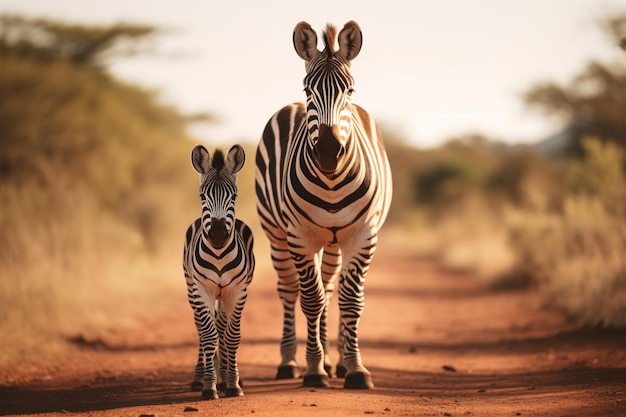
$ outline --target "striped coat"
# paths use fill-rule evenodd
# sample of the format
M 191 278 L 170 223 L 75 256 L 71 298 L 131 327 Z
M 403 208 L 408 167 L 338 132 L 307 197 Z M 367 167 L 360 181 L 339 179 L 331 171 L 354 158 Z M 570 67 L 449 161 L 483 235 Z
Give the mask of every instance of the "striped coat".
M 298 375 L 294 315 L 295 302 L 301 296 L 301 307 L 307 319 L 307 336 L 305 386 L 327 386 L 330 367 L 326 321 L 328 303 L 338 281 L 340 316 L 338 376 L 346 376 L 344 386 L 348 388 L 369 388 L 373 386 L 369 372 L 362 364 L 357 339 L 358 324 L 364 305 L 364 281 L 376 248 L 378 232 L 388 213 L 392 195 L 391 173 L 379 130 L 370 115 L 362 108 L 352 103 L 353 81 L 349 70 L 351 61 L 360 50 L 361 32 L 357 24 L 349 21 L 339 34 L 339 50 L 334 52 L 335 30 L 328 25 L 324 38 L 327 49 L 318 52 L 316 35 L 307 23 L 302 22 L 294 29 L 294 44 L 299 55 L 305 60 L 307 72 L 304 82 L 307 102 L 288 105 L 273 115 L 267 124 L 257 150 L 255 163 L 257 209 L 262 227 L 271 242 L 271 253 L 273 265 L 278 275 L 278 289 L 284 310 L 283 336 L 281 340 L 281 361 L 276 378 L 290 378 Z
M 201 391 L 204 399 L 216 399 L 220 390 L 227 396 L 239 396 L 243 394 L 239 380 L 237 353 L 240 341 L 240 320 L 247 297 L 247 288 L 252 279 L 255 265 L 252 232 L 246 224 L 235 217 L 234 206 L 237 193 L 236 177 L 244 162 L 245 156 L 243 149 L 237 145 L 233 146 L 226 157 L 219 150 L 211 157 L 203 146 L 197 145 L 192 152 L 192 164 L 200 176 L 200 195 L 202 202 L 202 216 L 192 223 L 187 231 L 183 259 L 183 267 L 187 285 L 188 300 L 193 311 L 195 324 L 199 335 L 199 349 L 192 387 L 193 391 Z

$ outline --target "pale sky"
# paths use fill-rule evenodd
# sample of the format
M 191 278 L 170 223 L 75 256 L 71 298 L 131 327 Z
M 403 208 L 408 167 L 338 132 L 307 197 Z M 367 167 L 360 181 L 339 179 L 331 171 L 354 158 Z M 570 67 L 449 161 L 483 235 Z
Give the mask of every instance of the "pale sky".
M 606 61 L 624 59 L 623 52 L 613 47 L 599 28 L 597 20 L 609 14 L 626 11 L 624 3 L 612 0 L 431 0 L 341 1 L 337 0 L 295 1 L 261 0 L 0 0 L 0 12 L 58 19 L 74 23 L 106 24 L 120 22 L 150 24 L 169 30 L 152 43 L 161 54 L 121 60 L 111 68 L 120 78 L 158 91 L 162 100 L 188 113 L 208 112 L 220 118 L 218 123 L 192 129 L 193 136 L 210 143 L 225 144 L 241 141 L 256 143 L 269 117 L 284 105 L 305 99 L 301 88 L 305 65 L 292 48 L 292 30 L 298 22 L 305 19 L 319 33 L 328 21 L 341 29 L 347 20 L 356 20 L 363 32 L 363 46 L 352 66 L 356 82 L 353 100 L 364 107 L 382 124 L 397 131 L 412 144 L 421 147 L 435 146 L 454 136 L 470 133 L 480 133 L 512 143 L 533 142 L 554 133 L 560 125 L 523 106 L 520 94 L 536 82 L 550 80 L 565 82 L 580 71 L 591 58 Z

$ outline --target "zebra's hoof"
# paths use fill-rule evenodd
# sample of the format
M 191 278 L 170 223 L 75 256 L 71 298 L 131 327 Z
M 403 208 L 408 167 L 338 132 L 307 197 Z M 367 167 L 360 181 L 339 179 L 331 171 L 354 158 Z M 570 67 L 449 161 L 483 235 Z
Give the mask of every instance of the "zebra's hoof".
M 336 367 L 336 374 L 337 378 L 344 378 L 347 372 L 347 369 L 342 365 L 338 364 Z
M 194 392 L 198 392 L 202 391 L 203 387 L 203 383 L 200 381 L 193 381 L 191 384 L 191 391 Z
M 300 373 L 297 367 L 295 366 L 286 365 L 284 366 L 280 366 L 278 367 L 278 371 L 275 379 L 292 379 L 300 377 Z
M 305 375 L 303 381 L 303 387 L 307 387 L 326 388 L 330 386 L 329 379 L 328 375 Z
M 371 389 L 375 387 L 372 381 L 370 373 L 355 372 L 345 375 L 344 388 L 347 389 Z
M 227 388 L 225 391 L 225 397 L 234 397 L 243 396 L 244 394 L 242 389 L 238 387 L 234 388 Z
M 226 382 L 221 382 L 217 384 L 217 391 L 220 392 L 226 392 L 227 390 L 227 386 Z M 244 386 L 243 381 L 240 379 L 238 383 L 241 388 L 245 387 Z
M 214 390 L 211 389 L 207 390 L 203 390 L 202 393 L 202 399 L 207 400 L 214 400 L 219 399 L 219 396 L 217 390 Z

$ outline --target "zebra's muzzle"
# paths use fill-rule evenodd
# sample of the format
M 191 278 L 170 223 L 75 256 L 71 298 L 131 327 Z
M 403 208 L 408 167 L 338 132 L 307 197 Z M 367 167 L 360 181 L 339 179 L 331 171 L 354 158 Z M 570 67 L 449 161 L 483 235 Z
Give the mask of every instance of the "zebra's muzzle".
M 215 218 L 211 218 L 211 225 L 208 234 L 209 240 L 212 246 L 218 249 L 224 247 L 228 240 L 229 236 L 229 232 L 226 226 L 226 219 L 224 218 L 219 219 Z
M 339 167 L 345 153 L 345 148 L 339 140 L 339 129 L 337 125 L 333 125 L 332 128 L 325 124 L 321 124 L 319 131 L 319 138 L 313 149 L 314 153 L 314 157 L 320 169 L 326 173 L 334 173 Z

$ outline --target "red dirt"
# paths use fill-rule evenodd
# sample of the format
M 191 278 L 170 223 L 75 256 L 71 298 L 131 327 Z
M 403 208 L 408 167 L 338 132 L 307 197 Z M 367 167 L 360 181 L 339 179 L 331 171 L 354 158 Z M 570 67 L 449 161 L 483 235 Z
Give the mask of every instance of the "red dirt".
M 183 301 L 178 309 L 137 329 L 121 329 L 90 340 L 77 334 L 62 356 L 36 364 L 22 364 L 0 370 L 0 415 L 22 415 L 157 416 L 229 415 L 282 416 L 307 415 L 462 416 L 626 416 L 626 331 L 580 329 L 555 312 L 544 311 L 534 290 L 493 291 L 473 275 L 446 272 L 431 261 L 420 259 L 400 248 L 382 247 L 374 261 L 366 286 L 366 309 L 360 325 L 360 345 L 365 364 L 373 374 L 374 390 L 344 390 L 342 380 L 333 379 L 329 389 L 301 388 L 301 380 L 273 380 L 279 358 L 279 341 L 282 317 L 272 272 L 259 269 L 252 284 L 244 316 L 239 361 L 246 396 L 201 402 L 199 393 L 188 391 L 196 356 L 196 335 L 189 307 Z M 300 365 L 304 365 L 303 318 L 299 315 Z M 336 301 L 331 316 L 331 330 L 337 327 Z M 181 288 L 185 286 L 181 271 Z

